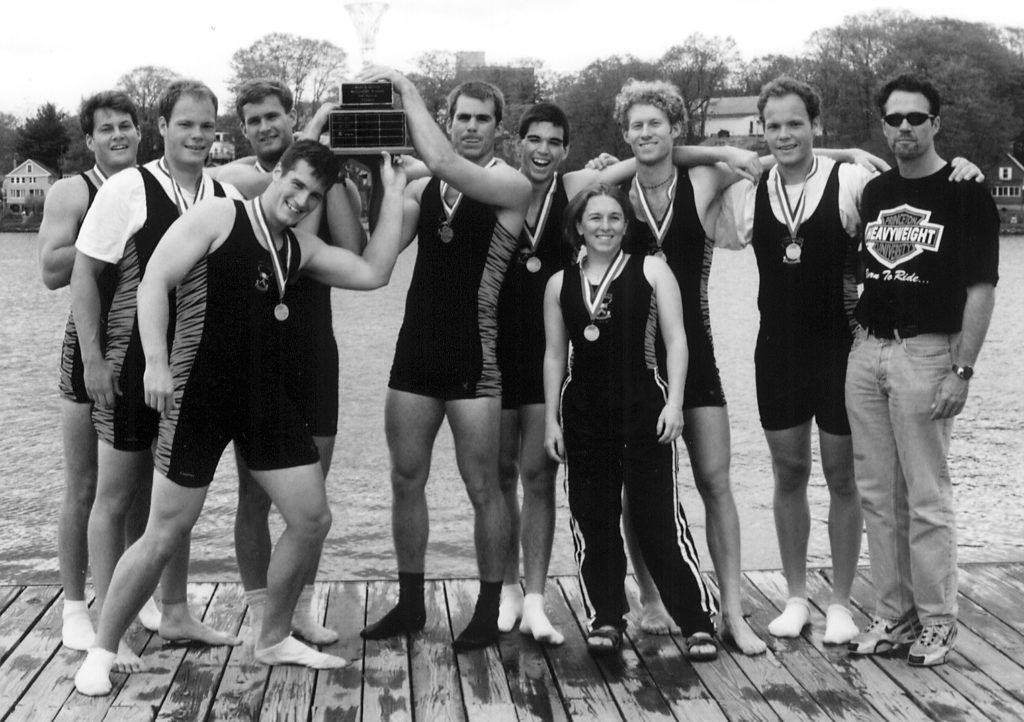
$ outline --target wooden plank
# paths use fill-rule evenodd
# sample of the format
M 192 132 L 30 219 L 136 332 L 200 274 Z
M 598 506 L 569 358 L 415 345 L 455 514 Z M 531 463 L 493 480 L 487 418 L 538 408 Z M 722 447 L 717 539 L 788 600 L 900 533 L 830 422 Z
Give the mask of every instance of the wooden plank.
M 894 722 L 918 722 L 931 719 L 870 657 L 850 655 L 844 646 L 824 645 L 819 634 L 811 634 L 811 641 L 848 682 L 854 687 L 862 698 L 876 710 L 880 718 Z M 807 578 L 808 593 L 812 601 L 817 599 L 818 612 L 822 612 L 823 605 L 827 610 L 827 601 L 830 597 L 831 585 L 821 573 L 809 571 Z M 858 628 L 862 629 L 869 623 L 870 619 L 853 604 L 851 611 Z
M 58 602 L 49 607 L 45 613 L 12 653 L 8 665 L 4 667 L 0 687 L 0 717 L 16 702 L 11 718 L 31 720 L 52 719 L 73 690 L 73 676 L 86 656 L 84 652 L 72 650 L 61 646 L 62 622 L 62 607 Z
M 1011 576 L 999 574 L 991 567 L 977 567 L 970 565 L 959 570 L 960 594 L 969 598 L 1021 634 L 1024 634 L 1024 606 L 1019 602 L 1024 595 L 1024 584 Z
M 498 650 L 509 686 L 513 703 L 521 720 L 550 720 L 556 722 L 568 719 L 558 692 L 556 680 L 548 663 L 546 652 L 555 655 L 560 653 L 557 647 L 546 649 L 530 635 L 521 634 L 517 628 L 502 636 Z M 545 592 L 550 594 L 550 586 Z M 557 587 L 555 593 L 561 595 Z
M 834 720 L 876 720 L 878 713 L 862 696 L 860 692 L 850 681 L 839 674 L 830 662 L 831 657 L 824 654 L 824 618 L 819 608 L 812 613 L 810 630 L 805 630 L 802 637 L 795 639 L 782 639 L 769 636 L 769 643 L 775 655 L 822 709 Z M 782 571 L 750 572 L 745 576 L 759 592 L 746 594 L 745 599 L 764 610 L 764 626 L 784 609 L 789 590 Z M 837 656 L 846 654 L 845 650 L 840 650 Z M 828 599 L 827 592 L 823 598 Z
M 425 589 L 426 625 L 422 632 L 410 638 L 410 681 L 413 694 L 413 708 L 418 719 L 433 720 L 466 720 L 466 713 L 461 690 L 461 685 L 451 645 L 452 635 L 444 586 L 440 581 L 426 582 Z
M 115 722 L 154 718 L 162 705 L 178 669 L 186 654 L 189 646 L 168 644 L 154 633 L 149 639 L 141 655 L 144 662 L 147 666 L 145 670 L 130 675 L 116 696 L 106 719 Z M 215 589 L 215 584 L 194 584 L 188 585 L 188 602 L 190 609 L 195 616 L 202 618 Z
M 0 616 L 2 616 L 10 605 L 23 591 L 26 587 L 19 585 L 0 585 Z
M 595 660 L 619 708 L 622 717 L 626 719 L 672 719 L 672 714 L 667 702 L 631 644 L 624 644 L 619 654 L 599 655 Z M 581 590 L 578 584 L 567 584 L 562 588 L 570 608 L 573 612 L 581 629 L 585 629 L 587 624 Z
M 396 722 L 412 719 L 410 679 L 408 665 L 408 640 L 405 636 L 376 641 L 366 641 L 364 647 L 364 675 L 363 720 L 392 720 Z M 377 621 L 397 603 L 398 584 L 380 581 L 368 584 L 366 620 Z
M 33 625 L 41 618 L 56 600 L 60 592 L 60 587 L 55 585 L 26 587 L 22 593 L 16 596 L 0 618 L 0 671 L 5 672 L 13 664 L 22 665 L 26 662 L 7 659 L 12 651 L 28 633 Z
M 679 647 L 667 636 L 651 635 L 644 633 L 635 626 L 639 611 L 639 594 L 634 576 L 628 576 L 627 581 L 627 595 L 630 601 L 631 610 L 636 610 L 637 614 L 631 614 L 630 641 L 676 718 L 698 722 L 711 722 L 728 719 L 721 708 L 703 684 L 693 665 L 688 662 Z
M 197 645 L 188 649 L 168 691 L 157 719 L 191 720 L 204 719 L 214 703 L 232 648 L 227 646 L 210 647 Z M 237 634 L 241 626 L 245 610 L 244 596 L 240 583 L 219 583 L 216 588 L 202 621 L 213 628 Z
M 251 722 L 259 718 L 270 668 L 255 661 L 254 656 L 253 641 L 255 633 L 252 628 L 253 620 L 248 607 L 238 632 L 243 640 L 243 645 L 228 649 L 227 660 L 208 719 L 211 722 Z
M 875 655 L 872 659 L 924 709 L 926 713 L 936 719 L 981 720 L 985 718 L 967 698 L 947 683 L 931 669 L 910 667 L 906 661 L 906 651 L 892 655 Z M 853 588 L 854 600 L 875 599 L 866 576 L 867 570 L 862 568 L 855 577 Z M 873 608 L 873 601 L 867 610 L 868 612 Z
M 779 720 L 778 716 L 760 691 L 740 665 L 741 659 L 745 665 L 749 661 L 764 661 L 764 657 L 753 658 L 749 660 L 736 650 L 730 650 L 726 645 L 722 645 L 719 659 L 711 663 L 700 663 L 691 665 L 693 671 L 708 690 L 714 700 L 730 720 L 761 722 Z M 685 640 L 672 637 L 673 643 L 681 657 L 685 658 Z M 711 577 L 705 573 L 705 580 L 717 594 L 717 590 Z M 763 673 L 757 672 L 755 676 Z
M 358 582 L 330 583 L 325 625 L 339 632 L 339 641 L 323 650 L 345 658 L 351 664 L 342 670 L 327 670 L 318 674 L 311 714 L 313 722 L 357 722 L 360 718 L 362 707 L 362 688 L 363 642 L 359 634 L 365 623 L 366 585 Z
M 270 722 L 300 720 L 304 721 L 308 719 L 318 672 L 310 668 L 293 665 L 279 665 L 271 668 L 260 717 L 261 721 Z M 323 622 L 326 605 L 327 587 L 323 583 L 315 584 L 313 602 L 314 618 L 319 622 Z
M 496 646 L 492 645 L 482 649 L 474 650 L 456 655 L 449 649 L 449 654 L 455 657 L 467 717 L 472 720 L 485 720 L 492 722 L 503 720 L 514 722 L 517 718 L 508 682 Z M 474 612 L 480 584 L 475 580 L 449 580 L 444 583 L 452 633 L 456 636 L 469 622 Z
M 546 594 L 547 612 L 550 622 L 565 635 L 565 643 L 548 655 L 549 662 L 554 673 L 561 695 L 564 708 L 571 719 L 588 720 L 621 720 L 622 716 L 593 658 L 587 651 L 583 632 L 567 603 L 564 591 L 565 586 L 578 584 L 575 577 L 559 577 L 557 581 L 553 579 Z

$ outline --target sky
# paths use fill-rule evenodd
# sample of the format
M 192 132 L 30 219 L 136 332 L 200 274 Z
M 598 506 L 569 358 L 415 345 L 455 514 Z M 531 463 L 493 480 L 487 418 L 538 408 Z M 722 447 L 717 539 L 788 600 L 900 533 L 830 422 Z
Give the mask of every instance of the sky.
M 725 0 L 721 1 L 642 0 L 634 5 L 620 0 L 503 0 L 487 3 L 479 0 L 391 0 L 379 25 L 374 60 L 405 71 L 412 70 L 414 57 L 429 50 L 483 50 L 488 64 L 535 56 L 559 74 L 580 70 L 595 59 L 626 53 L 651 61 L 692 33 L 733 38 L 744 61 L 769 53 L 800 54 L 813 31 L 840 24 L 846 16 L 884 8 L 909 11 L 921 17 L 944 16 L 1008 26 L 1024 26 L 1024 7 L 1018 2 L 965 2 L 961 0 L 898 0 L 886 6 L 874 0 L 819 1 Z M 360 63 L 359 42 L 343 0 L 312 0 L 286 5 L 275 16 L 266 0 L 241 3 L 204 0 L 176 0 L 161 11 L 156 3 L 105 4 L 78 0 L 52 0 L 39 5 L 21 0 L 5 4 L 0 39 L 0 68 L 6 69 L 0 84 L 0 110 L 22 118 L 32 115 L 46 101 L 75 113 L 82 97 L 114 86 L 120 76 L 142 65 L 159 65 L 208 83 L 226 103 L 231 54 L 273 31 L 330 41 L 348 51 L 352 68 Z

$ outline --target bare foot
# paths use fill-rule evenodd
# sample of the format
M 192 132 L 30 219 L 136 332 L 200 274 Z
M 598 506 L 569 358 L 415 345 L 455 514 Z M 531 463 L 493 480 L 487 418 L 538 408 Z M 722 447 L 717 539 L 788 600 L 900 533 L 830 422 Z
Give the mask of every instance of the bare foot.
M 234 635 L 214 629 L 204 624 L 191 615 L 185 603 L 180 604 L 169 604 L 164 606 L 159 632 L 160 636 L 165 640 L 172 643 L 197 642 L 211 646 L 236 646 L 241 644 L 241 639 Z
M 113 671 L 124 673 L 131 673 L 145 671 L 147 667 L 146 663 L 130 648 L 126 641 L 122 638 L 119 643 L 113 666 Z
M 667 610 L 660 598 L 643 604 L 640 619 L 640 626 L 643 631 L 649 634 L 664 635 L 679 633 L 680 629 Z
M 742 616 L 722 615 L 721 636 L 725 639 L 732 641 L 744 655 L 752 656 L 765 653 L 767 646 L 765 642 L 756 635 Z

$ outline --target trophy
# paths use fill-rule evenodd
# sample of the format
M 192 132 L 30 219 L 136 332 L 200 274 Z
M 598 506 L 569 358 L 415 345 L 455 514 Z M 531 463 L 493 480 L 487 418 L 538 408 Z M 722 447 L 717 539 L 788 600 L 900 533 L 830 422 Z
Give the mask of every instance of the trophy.
M 404 111 L 395 107 L 394 91 L 390 83 L 383 82 L 363 83 L 342 82 L 340 86 L 339 108 L 330 114 L 328 127 L 330 148 L 339 155 L 377 155 L 383 150 L 393 154 L 409 153 L 413 151 L 409 138 Z M 361 44 L 361 58 L 364 69 L 370 65 L 380 20 L 389 5 L 382 2 L 363 2 L 344 5 L 351 17 Z

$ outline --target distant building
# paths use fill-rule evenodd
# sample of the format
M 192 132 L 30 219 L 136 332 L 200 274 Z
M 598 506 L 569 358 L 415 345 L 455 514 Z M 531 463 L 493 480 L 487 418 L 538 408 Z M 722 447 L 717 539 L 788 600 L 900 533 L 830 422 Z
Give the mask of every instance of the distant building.
M 235 145 L 226 132 L 217 132 L 215 135 L 215 142 L 212 144 L 209 155 L 209 163 L 212 165 L 222 165 L 230 162 L 235 159 L 236 151 Z
M 1005 153 L 996 163 L 994 169 L 987 174 L 990 191 L 997 206 L 1009 208 L 1018 211 L 1024 210 L 1024 167 L 1011 153 Z
M 759 96 L 717 97 L 709 100 L 705 114 L 704 137 L 729 137 L 762 136 L 764 129 L 757 106 Z M 822 135 L 820 127 L 814 131 L 816 136 Z
M 8 207 L 14 211 L 23 211 L 29 209 L 41 209 L 45 197 L 49 190 L 58 178 L 56 173 L 34 159 L 27 159 L 17 166 L 3 178 L 2 189 L 4 199 Z
M 757 107 L 758 96 L 738 96 L 710 98 L 705 114 L 704 137 L 758 136 L 764 133 Z

